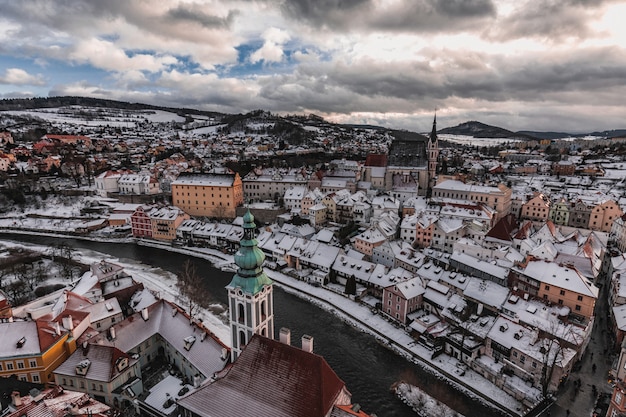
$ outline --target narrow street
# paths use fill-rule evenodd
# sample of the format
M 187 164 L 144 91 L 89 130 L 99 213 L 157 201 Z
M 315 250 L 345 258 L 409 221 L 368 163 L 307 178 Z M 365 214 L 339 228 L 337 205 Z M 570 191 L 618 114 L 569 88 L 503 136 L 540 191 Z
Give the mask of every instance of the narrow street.
M 542 415 L 553 417 L 587 417 L 591 416 L 597 397 L 603 393 L 611 394 L 612 388 L 608 382 L 608 372 L 616 355 L 610 347 L 611 345 L 610 333 L 608 329 L 608 317 L 607 284 L 604 280 L 596 307 L 596 322 L 592 334 L 592 339 L 589 345 L 581 363 L 581 369 L 573 374 L 566 383 L 555 404 Z M 594 394 L 594 385 L 598 393 Z

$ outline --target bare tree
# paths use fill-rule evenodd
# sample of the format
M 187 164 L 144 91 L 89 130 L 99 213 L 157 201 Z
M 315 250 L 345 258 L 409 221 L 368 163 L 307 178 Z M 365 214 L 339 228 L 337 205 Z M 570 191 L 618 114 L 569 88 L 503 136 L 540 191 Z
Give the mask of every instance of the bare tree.
M 177 284 L 180 294 L 179 300 L 191 318 L 195 318 L 197 316 L 201 309 L 207 307 L 210 294 L 204 285 L 202 277 L 198 274 L 195 266 L 190 260 L 186 260 L 183 264 L 182 269 L 177 276 L 178 279 Z
M 539 383 L 541 387 L 543 396 L 547 396 L 549 392 L 558 388 L 558 383 L 554 385 L 552 382 L 555 377 L 555 371 L 559 377 L 566 373 L 571 364 L 573 356 L 567 353 L 570 349 L 567 341 L 572 335 L 572 325 L 564 325 L 553 319 L 548 327 L 539 332 L 538 337 L 539 337 L 538 346 L 541 357 L 541 373 L 539 379 Z
M 73 278 L 74 251 L 72 247 L 68 245 L 63 243 L 58 246 L 54 252 L 54 256 L 61 266 L 61 274 L 63 278 L 69 279 Z

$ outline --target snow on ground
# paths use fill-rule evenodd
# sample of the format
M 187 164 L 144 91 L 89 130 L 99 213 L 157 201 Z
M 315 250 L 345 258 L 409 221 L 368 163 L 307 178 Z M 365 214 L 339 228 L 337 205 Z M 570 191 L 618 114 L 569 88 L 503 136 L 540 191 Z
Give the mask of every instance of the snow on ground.
M 457 412 L 433 398 L 417 387 L 404 382 L 402 382 L 395 387 L 394 391 L 397 397 L 399 398 L 408 405 L 419 415 L 425 417 L 437 416 L 446 417 L 464 417 L 463 415 Z
M 152 110 L 148 111 L 144 111 L 137 113 L 138 117 L 147 119 L 152 122 L 162 123 L 165 122 L 174 122 L 181 123 L 185 121 L 185 118 L 178 115 L 178 114 L 170 112 L 159 110 Z
M 161 123 L 168 122 L 184 122 L 185 118 L 180 116 L 175 113 L 159 110 L 145 110 L 139 111 L 135 110 L 111 109 L 105 109 L 96 107 L 78 106 L 66 106 L 68 107 L 37 109 L 8 111 L 1 112 L 8 115 L 37 117 L 52 123 L 66 123 L 78 125 L 91 126 L 135 127 L 135 123 L 147 120 L 151 122 Z
M 520 139 L 510 138 L 482 138 L 464 135 L 437 134 L 439 139 L 455 143 L 471 146 L 486 147 L 495 146 L 503 144 L 508 144 L 520 142 Z
M 168 301 L 179 303 L 179 296 L 176 284 L 176 278 L 175 274 L 144 264 L 140 262 L 127 259 L 122 260 L 104 253 L 86 249 L 75 249 L 74 253 L 76 261 L 89 265 L 105 260 L 123 266 L 126 272 L 132 276 L 136 281 L 143 283 L 144 287 L 158 294 L 158 296 Z M 217 316 L 208 311 L 203 311 L 199 316 L 205 326 L 212 332 L 225 344 L 230 346 L 230 331 L 227 325 Z M 6 247 L 23 248 L 46 253 L 51 249 L 47 246 L 2 240 L 2 245 Z
M 222 124 L 218 124 L 220 125 L 207 126 L 188 130 L 187 133 L 200 134 L 211 134 L 216 133 L 218 129 L 228 125 Z

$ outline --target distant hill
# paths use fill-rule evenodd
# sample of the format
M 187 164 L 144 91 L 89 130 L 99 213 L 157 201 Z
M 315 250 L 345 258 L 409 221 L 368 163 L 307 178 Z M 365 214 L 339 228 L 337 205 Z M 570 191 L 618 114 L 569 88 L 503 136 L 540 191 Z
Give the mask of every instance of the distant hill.
M 578 133 L 556 132 L 527 131 L 521 131 L 517 133 L 525 134 L 545 139 L 559 139 L 573 137 L 578 137 L 593 136 L 609 138 L 614 137 L 622 137 L 626 135 L 626 129 L 616 129 L 612 130 L 608 130 L 600 132 Z
M 224 117 L 223 113 L 185 108 L 175 108 L 159 106 L 141 103 L 134 103 L 112 100 L 88 97 L 70 96 L 60 96 L 56 97 L 45 97 L 4 99 L 0 100 L 0 111 L 15 110 L 22 110 L 42 108 L 53 108 L 67 106 L 79 106 L 100 107 L 129 110 L 160 110 L 175 113 L 180 115 L 189 114 L 204 115 L 219 118 Z
M 513 132 L 509 130 L 494 126 L 489 125 L 476 121 L 469 121 L 458 125 L 442 129 L 438 131 L 439 134 L 462 135 L 467 136 L 485 138 L 512 138 L 526 140 L 537 140 L 535 136 L 518 132 Z

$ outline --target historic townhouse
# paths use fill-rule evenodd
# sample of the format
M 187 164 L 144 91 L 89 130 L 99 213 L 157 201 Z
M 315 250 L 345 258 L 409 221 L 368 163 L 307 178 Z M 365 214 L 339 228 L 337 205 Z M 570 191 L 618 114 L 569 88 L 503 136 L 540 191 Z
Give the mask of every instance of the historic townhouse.
M 554 224 L 567 226 L 569 222 L 570 208 L 570 204 L 565 198 L 561 198 L 558 202 L 554 203 L 550 208 L 549 213 L 549 218 Z
M 15 375 L 21 380 L 36 383 L 47 384 L 54 381 L 52 372 L 68 358 L 76 349 L 76 339 L 78 335 L 74 329 L 74 323 L 72 317 L 64 320 L 62 316 L 55 320 L 51 320 L 48 316 L 35 320 L 6 322 L 0 323 L 0 370 L 0 378 Z M 78 327 L 82 330 L 89 325 L 86 314 Z
M 626 215 L 621 215 L 613 221 L 611 228 L 610 235 L 610 240 L 616 245 L 617 249 L 621 252 L 626 252 Z
M 160 193 L 160 185 L 156 178 L 151 175 L 146 173 L 147 174 L 125 174 L 121 175 L 118 181 L 119 194 L 142 195 L 152 195 Z
M 592 208 L 590 215 L 588 229 L 596 231 L 606 232 L 610 232 L 613 224 L 614 220 L 622 216 L 623 212 L 617 203 L 613 200 L 607 200 L 599 203 Z
M 457 180 L 444 180 L 433 187 L 432 197 L 436 200 L 443 201 L 458 200 L 469 201 L 475 204 L 483 204 L 496 210 L 494 222 L 505 216 L 510 212 L 511 206 L 511 189 L 507 188 L 505 185 L 501 184 L 496 187 L 485 186 L 473 184 L 466 184 Z
M 153 208 L 148 214 L 152 228 L 152 238 L 158 240 L 173 241 L 176 237 L 176 228 L 185 220 L 191 218 L 188 214 L 176 207 L 163 207 L 161 208 Z
M 242 181 L 243 191 L 246 201 L 253 202 L 268 200 L 276 200 L 280 197 L 284 196 L 289 189 L 298 189 L 303 187 L 307 188 L 307 175 L 305 171 L 294 169 L 290 170 L 284 169 L 255 169 L 248 174 Z
M 139 206 L 131 215 L 131 229 L 133 237 L 144 238 L 152 238 L 152 226 L 150 217 L 148 213 L 147 207 L 143 206 Z
M 181 174 L 171 185 L 173 205 L 183 210 L 189 215 L 232 219 L 236 217 L 236 208 L 243 205 L 243 197 L 242 182 L 238 173 L 233 174 Z M 285 194 L 283 189 L 279 196 Z
M 66 389 L 87 393 L 91 397 L 108 405 L 117 407 L 128 406 L 135 397 L 143 392 L 139 360 L 131 357 L 115 347 L 95 344 L 85 344 L 87 345 L 78 349 L 61 365 L 54 372 L 55 384 Z
M 549 199 L 545 194 L 541 193 L 535 193 L 532 198 L 522 205 L 520 215 L 520 219 L 525 219 L 533 221 L 542 222 L 546 221 L 549 218 L 551 203 Z
M 594 314 L 594 308 L 599 292 L 598 288 L 571 266 L 560 265 L 556 263 L 539 260 L 528 260 L 512 268 L 509 277 L 509 287 L 516 287 L 519 293 L 527 293 L 531 296 L 541 299 L 548 303 L 568 307 L 563 313 L 584 322 L 589 321 Z
M 590 220 L 591 215 L 592 207 L 582 200 L 578 199 L 577 201 L 571 204 L 570 214 L 569 219 L 568 226 L 579 228 L 588 228 Z
M 408 315 L 422 307 L 422 297 L 425 292 L 425 284 L 422 278 L 418 277 L 417 277 L 385 287 L 383 291 L 382 304 L 382 310 L 385 314 L 402 323 L 406 324 L 408 320 Z

